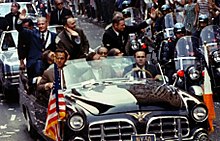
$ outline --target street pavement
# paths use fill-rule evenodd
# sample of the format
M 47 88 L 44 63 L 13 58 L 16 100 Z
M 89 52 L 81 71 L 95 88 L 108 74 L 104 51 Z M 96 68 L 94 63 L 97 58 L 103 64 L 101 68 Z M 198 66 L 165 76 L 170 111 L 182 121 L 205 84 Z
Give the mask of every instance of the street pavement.
M 21 112 L 21 110 L 18 102 L 9 103 L 4 101 L 1 101 L 0 104 L 0 141 L 34 141 L 30 136 L 27 131 L 25 120 Z M 87 19 L 81 18 L 79 16 L 78 20 L 78 24 L 84 31 L 89 41 L 90 45 L 91 48 L 94 49 L 101 45 L 101 41 L 104 30 L 99 24 L 90 23 L 89 24 Z M 220 103 L 216 102 L 215 104 L 216 118 L 214 122 L 214 128 L 215 128 L 214 132 L 210 134 L 210 137 L 211 141 L 220 141 L 220 133 L 219 135 L 220 129 Z M 16 94 L 18 93 L 13 93 Z M 1 100 L 1 96 L 0 99 Z

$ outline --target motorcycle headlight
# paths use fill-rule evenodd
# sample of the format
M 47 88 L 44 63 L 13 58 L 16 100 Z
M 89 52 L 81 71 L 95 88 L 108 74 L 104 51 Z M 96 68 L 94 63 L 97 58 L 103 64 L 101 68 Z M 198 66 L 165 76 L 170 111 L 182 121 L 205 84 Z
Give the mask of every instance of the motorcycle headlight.
M 206 120 L 208 116 L 208 111 L 206 107 L 201 105 L 197 106 L 192 109 L 192 117 L 195 121 L 200 122 L 202 122 Z
M 76 115 L 72 115 L 69 121 L 69 124 L 72 129 L 72 130 L 77 131 L 79 131 L 84 127 L 85 123 L 83 117 L 81 115 L 75 114 Z
M 200 78 L 200 72 L 198 70 L 197 71 L 195 67 L 190 67 L 188 70 L 188 74 L 191 80 L 196 80 Z
M 213 59 L 216 63 L 220 63 L 220 55 L 218 51 L 214 51 L 212 54 Z

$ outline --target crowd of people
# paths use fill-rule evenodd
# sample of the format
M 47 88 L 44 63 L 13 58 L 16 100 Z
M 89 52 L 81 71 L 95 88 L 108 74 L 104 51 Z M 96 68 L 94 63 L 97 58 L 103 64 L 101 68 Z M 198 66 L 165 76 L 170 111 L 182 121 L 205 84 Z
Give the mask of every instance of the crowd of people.
M 84 17 L 92 18 L 98 21 L 103 21 L 108 24 L 111 23 L 105 30 L 102 39 L 102 44 L 91 57 L 93 57 L 97 54 L 99 59 L 103 59 L 109 56 L 113 56 L 134 55 L 134 59 L 140 54 L 146 61 L 146 52 L 138 53 L 135 50 L 132 54 L 128 54 L 125 47 L 128 42 L 130 33 L 141 33 L 146 27 L 151 26 L 151 30 L 152 34 L 156 34 L 162 31 L 166 28 L 164 18 L 167 14 L 173 14 L 174 30 L 175 38 L 171 38 L 169 44 L 170 48 L 162 53 L 162 57 L 166 60 L 172 59 L 174 55 L 174 51 L 173 49 L 178 39 L 186 35 L 193 35 L 198 37 L 202 29 L 209 24 L 218 24 L 220 10 L 218 1 L 206 0 L 189 1 L 181 0 L 175 0 L 159 1 L 155 0 L 145 3 L 142 1 L 134 0 L 119 0 L 115 1 L 107 0 L 102 1 L 98 0 L 75 0 L 71 1 L 55 0 L 50 4 L 54 4 L 51 12 L 45 16 L 39 17 L 38 16 L 36 28 L 34 25 L 33 20 L 26 18 L 26 11 L 23 9 L 20 10 L 20 5 L 16 2 L 12 2 L 11 8 L 11 12 L 4 17 L 7 24 L 7 30 L 12 30 L 16 29 L 19 33 L 18 49 L 18 53 L 21 69 L 27 69 L 27 72 L 30 83 L 37 80 L 35 78 L 43 75 L 48 66 L 54 62 L 52 58 L 57 58 L 56 52 L 62 52 L 63 49 L 65 53 L 64 60 L 70 59 L 87 58 L 92 55 L 89 52 L 90 44 L 82 28 L 76 26 L 76 19 L 73 17 L 81 15 Z M 134 7 L 139 8 L 143 21 L 139 23 L 131 25 L 127 25 L 125 19 L 128 15 L 123 10 L 129 7 Z M 48 30 L 48 25 L 63 25 L 64 29 L 59 33 L 54 33 Z M 171 76 L 172 69 L 174 64 L 170 65 L 172 66 L 166 65 L 168 72 L 164 71 L 166 75 Z M 160 44 L 163 40 L 157 40 L 152 36 L 150 41 L 154 40 L 156 44 Z M 64 5 L 68 5 L 72 3 L 71 8 L 68 8 Z M 44 89 L 50 87 L 46 83 Z M 136 65 L 142 69 L 143 65 Z M 144 67 L 152 71 L 151 67 Z M 41 80 L 37 79 L 41 85 Z M 143 49 L 139 46 L 138 50 Z M 24 59 L 26 59 L 26 64 L 24 63 Z M 143 76 L 146 77 L 147 73 Z M 139 59 L 135 60 L 138 62 Z M 147 61 L 144 62 L 145 65 Z

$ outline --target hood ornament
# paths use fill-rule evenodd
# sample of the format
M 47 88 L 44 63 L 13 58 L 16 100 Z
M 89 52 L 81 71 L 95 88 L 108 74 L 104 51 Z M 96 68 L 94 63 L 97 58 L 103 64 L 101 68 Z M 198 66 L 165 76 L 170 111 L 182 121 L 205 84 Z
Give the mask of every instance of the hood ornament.
M 138 112 L 136 113 L 127 113 L 127 114 L 132 116 L 138 120 L 139 122 L 143 122 L 146 116 L 152 113 L 150 112 Z

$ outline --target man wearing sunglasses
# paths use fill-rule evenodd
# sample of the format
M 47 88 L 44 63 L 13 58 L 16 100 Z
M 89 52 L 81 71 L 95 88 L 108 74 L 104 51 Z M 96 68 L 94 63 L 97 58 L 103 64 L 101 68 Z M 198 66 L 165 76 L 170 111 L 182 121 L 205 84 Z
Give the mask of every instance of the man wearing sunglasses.
M 67 16 L 73 16 L 72 12 L 68 9 L 64 7 L 64 4 L 63 0 L 55 0 L 55 6 L 56 8 L 52 11 L 50 16 L 50 20 L 49 24 L 52 25 L 63 25 L 63 19 Z

